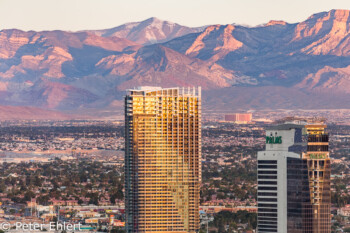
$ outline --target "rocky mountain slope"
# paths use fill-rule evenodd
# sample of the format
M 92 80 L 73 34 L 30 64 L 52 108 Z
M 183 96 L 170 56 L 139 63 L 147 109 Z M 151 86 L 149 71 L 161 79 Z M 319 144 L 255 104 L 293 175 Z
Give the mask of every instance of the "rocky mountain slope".
M 153 17 L 140 22 L 127 23 L 117 27 L 109 29 L 101 30 L 93 30 L 87 31 L 103 37 L 114 37 L 125 38 L 131 41 L 141 44 L 151 44 L 163 42 L 188 34 L 202 31 L 206 27 L 191 28 L 167 21 L 163 21 L 157 18 Z
M 191 34 L 167 42 L 163 45 L 165 46 L 192 57 L 197 58 L 211 62 L 215 62 L 228 69 L 239 71 L 244 74 L 258 79 L 259 83 L 265 85 L 277 85 L 292 86 L 303 80 L 309 73 L 314 73 L 326 66 L 339 67 L 345 67 L 349 65 L 350 33 L 350 19 L 348 10 L 332 10 L 334 11 L 320 13 L 313 15 L 303 22 L 296 24 L 289 24 L 284 22 L 272 21 L 265 25 L 251 28 L 229 25 L 216 25 L 207 27 L 203 33 Z
M 114 103 L 120 101 L 127 88 L 141 85 L 178 86 L 203 86 L 204 108 L 220 110 L 243 108 L 312 108 L 316 107 L 331 108 L 347 107 L 350 97 L 350 19 L 348 10 L 333 10 L 312 15 L 303 22 L 294 24 L 276 20 L 256 27 L 246 27 L 238 25 L 212 25 L 205 28 L 190 28 L 152 18 L 142 22 L 126 24 L 112 29 L 92 31 L 71 32 L 59 31 L 26 32 L 14 29 L 0 31 L 0 105 L 20 105 L 62 110 L 81 110 L 89 108 L 102 109 L 115 107 Z

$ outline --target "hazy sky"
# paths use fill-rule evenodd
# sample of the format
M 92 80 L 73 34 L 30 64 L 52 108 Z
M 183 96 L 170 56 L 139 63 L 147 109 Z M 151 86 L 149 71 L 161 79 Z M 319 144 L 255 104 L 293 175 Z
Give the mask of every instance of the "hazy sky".
M 154 16 L 161 19 L 170 21 L 189 26 L 200 26 L 212 24 L 229 24 L 233 23 L 249 25 L 253 26 L 267 22 L 271 19 L 284 20 L 291 23 L 303 21 L 312 14 L 323 11 L 328 11 L 332 9 L 350 9 L 350 0 L 122 0 L 5 0 L 0 0 L 0 29 L 18 28 L 24 30 L 52 30 L 57 29 L 68 30 L 101 29 L 114 27 L 127 22 L 140 21 Z

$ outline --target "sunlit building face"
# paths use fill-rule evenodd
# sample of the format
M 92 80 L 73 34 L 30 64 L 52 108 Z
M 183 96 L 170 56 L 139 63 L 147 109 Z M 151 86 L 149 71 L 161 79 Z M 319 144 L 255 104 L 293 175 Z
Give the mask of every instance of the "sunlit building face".
M 195 232 L 199 230 L 199 197 L 201 177 L 201 101 L 200 88 L 170 88 L 164 89 L 157 87 L 142 87 L 135 89 L 129 90 L 125 98 L 125 121 L 126 137 L 125 158 L 126 232 Z
M 310 199 L 309 203 L 305 203 L 304 210 L 304 232 L 309 233 L 331 233 L 331 227 L 330 210 L 331 204 L 330 177 L 331 173 L 329 151 L 328 144 L 329 146 L 329 140 L 328 135 L 325 131 L 326 125 L 318 124 L 313 124 L 305 126 L 308 134 L 307 152 L 303 154 L 303 159 L 307 165 L 308 171 L 308 175 Z

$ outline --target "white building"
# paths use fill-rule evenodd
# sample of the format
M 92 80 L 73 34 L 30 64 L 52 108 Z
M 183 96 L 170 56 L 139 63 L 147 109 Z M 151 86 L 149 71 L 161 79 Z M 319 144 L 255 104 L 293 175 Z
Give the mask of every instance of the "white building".
M 286 124 L 269 127 L 266 131 L 266 150 L 258 152 L 258 231 L 263 233 L 270 232 L 286 233 L 291 231 L 298 232 L 302 229 L 301 197 L 306 194 L 302 194 L 302 178 L 307 177 L 307 170 L 304 169 L 301 157 L 301 153 L 305 148 L 306 144 L 302 142 L 303 125 Z

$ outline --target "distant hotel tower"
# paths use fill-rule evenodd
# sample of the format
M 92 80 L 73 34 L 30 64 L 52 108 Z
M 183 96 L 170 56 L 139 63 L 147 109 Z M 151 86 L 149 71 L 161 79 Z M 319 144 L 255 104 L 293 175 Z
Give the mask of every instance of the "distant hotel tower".
M 252 121 L 252 113 L 235 113 L 233 114 L 226 114 L 225 117 L 225 121 L 230 122 L 243 123 L 247 123 Z
M 272 126 L 266 130 L 266 150 L 258 152 L 258 232 L 299 233 L 330 233 L 330 164 L 328 148 L 328 136 L 324 131 L 326 125 L 309 124 L 305 125 L 297 124 L 280 124 L 282 125 Z M 303 139 L 306 134 L 307 143 Z
M 303 161 L 307 163 L 309 183 L 310 203 L 306 203 L 304 207 L 304 217 L 305 221 L 304 228 L 304 232 L 309 233 L 330 233 L 331 229 L 330 206 L 331 206 L 330 175 L 331 172 L 330 167 L 330 161 L 328 143 L 329 140 L 328 135 L 325 131 L 326 125 L 321 124 L 305 125 L 308 135 L 307 152 L 302 155 Z
M 201 88 L 167 88 L 163 89 L 159 87 L 140 87 L 135 89 L 128 90 L 125 99 L 125 188 L 126 222 L 126 232 L 131 233 L 142 232 L 146 233 L 157 232 L 197 232 L 199 228 L 199 210 L 201 171 Z

